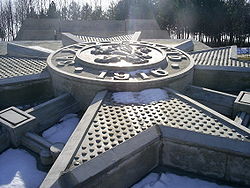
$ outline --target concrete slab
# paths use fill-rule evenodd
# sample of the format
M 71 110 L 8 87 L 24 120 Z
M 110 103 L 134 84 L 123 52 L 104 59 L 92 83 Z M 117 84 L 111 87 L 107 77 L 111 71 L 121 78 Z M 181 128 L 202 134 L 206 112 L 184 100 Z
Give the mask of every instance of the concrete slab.
M 36 118 L 33 116 L 19 109 L 14 107 L 11 107 L 0 112 L 0 125 L 1 125 L 8 131 L 9 135 L 9 139 L 14 147 L 18 147 L 21 143 L 22 136 L 28 131 L 34 131 L 37 125 Z
M 197 101 L 215 110 L 220 113 L 225 115 L 229 117 L 233 114 L 233 105 L 235 100 L 237 96 L 235 95 L 230 94 L 213 90 L 202 87 L 200 87 L 191 85 L 187 87 L 184 93 L 184 94 Z
M 12 109 L 9 110 L 4 112 L 0 114 L 0 118 L 6 121 L 10 122 L 10 124 L 14 126 L 28 119 L 29 118 L 25 116 L 19 113 L 18 113 Z
M 54 51 L 52 50 L 41 47 L 39 47 L 35 46 L 36 47 L 28 46 L 24 46 L 12 43 L 9 42 L 7 45 L 7 53 L 9 56 L 20 57 L 25 57 L 42 58 L 46 58 Z
M 250 92 L 242 91 L 241 91 L 237 97 L 234 103 L 234 113 L 236 114 L 238 112 L 243 112 L 250 113 Z

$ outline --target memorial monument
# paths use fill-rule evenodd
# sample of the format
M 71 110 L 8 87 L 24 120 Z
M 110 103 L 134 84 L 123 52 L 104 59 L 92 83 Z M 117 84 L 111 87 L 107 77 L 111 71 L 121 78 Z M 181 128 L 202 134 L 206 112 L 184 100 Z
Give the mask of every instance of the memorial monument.
M 88 187 L 130 187 L 154 169 L 160 167 L 175 168 L 181 170 L 246 186 L 250 186 L 250 92 L 250 62 L 237 59 L 236 46 L 218 48 L 196 49 L 203 45 L 190 40 L 183 41 L 166 39 L 143 38 L 138 30 L 118 41 L 123 36 L 105 37 L 95 37 L 83 36 L 67 33 L 62 34 L 63 43 L 68 45 L 53 50 L 23 43 L 9 43 L 7 47 L 7 55 L 0 55 L 0 93 L 1 99 L 0 124 L 1 128 L 0 137 L 0 152 L 9 147 L 25 147 L 31 150 L 39 156 L 39 164 L 49 172 L 40 187 L 71 187 L 75 186 Z M 64 114 L 78 112 L 83 114 L 81 120 L 65 146 L 60 143 L 52 144 L 46 141 L 39 134 L 58 121 Z M 32 104 L 30 108 L 23 110 L 16 107 L 25 103 Z

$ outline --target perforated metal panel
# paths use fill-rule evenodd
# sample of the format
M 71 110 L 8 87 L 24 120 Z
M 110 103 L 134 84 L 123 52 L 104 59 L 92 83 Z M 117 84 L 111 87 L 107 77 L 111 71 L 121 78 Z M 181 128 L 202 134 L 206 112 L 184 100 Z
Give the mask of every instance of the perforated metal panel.
M 47 64 L 46 65 L 46 60 L 35 59 L 29 58 L 21 58 L 5 56 L 0 56 L 0 79 L 9 78 L 18 76 L 22 76 L 36 74 L 40 73 L 46 68 Z
M 169 100 L 153 103 L 146 105 L 124 105 L 115 103 L 112 98 L 112 93 L 109 92 L 94 119 L 73 160 L 69 168 L 73 168 L 89 160 L 133 137 L 143 131 L 155 125 L 164 125 L 196 132 L 234 139 L 245 140 L 249 140 L 247 134 L 242 134 L 231 128 L 221 121 L 212 115 L 208 114 L 205 110 L 196 108 L 193 103 L 185 101 L 174 94 L 169 94 L 170 98 Z

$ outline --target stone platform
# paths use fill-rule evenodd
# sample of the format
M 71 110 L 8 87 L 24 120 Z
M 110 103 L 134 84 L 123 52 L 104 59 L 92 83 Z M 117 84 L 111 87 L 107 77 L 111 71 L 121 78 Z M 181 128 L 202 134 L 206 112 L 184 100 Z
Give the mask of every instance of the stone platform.
M 61 43 L 50 41 L 47 46 L 42 41 L 40 47 L 34 47 L 32 42 L 24 42 L 22 46 L 11 44 L 7 55 L 0 56 L 0 105 L 2 116 L 0 131 L 1 151 L 9 147 L 22 145 L 40 156 L 40 162 L 48 166 L 55 161 L 41 187 L 70 187 L 75 186 L 94 187 L 102 185 L 102 187 L 129 187 L 135 183 L 155 168 L 161 166 L 170 167 L 242 185 L 249 186 L 250 172 L 249 128 L 250 124 L 249 106 L 250 66 L 249 62 L 237 59 L 236 46 L 194 51 L 197 47 L 195 42 L 190 40 L 184 41 L 173 41 L 169 45 L 167 41 L 150 39 L 146 41 L 140 41 L 140 34 L 132 41 L 133 35 L 127 35 L 123 40 L 117 35 L 104 38 L 100 37 L 77 37 L 81 41 L 61 48 Z M 83 117 L 65 146 L 59 144 L 57 149 L 54 145 L 51 152 L 51 143 L 46 142 L 38 135 L 43 131 L 56 123 L 65 113 L 79 112 Z M 134 102 L 124 103 L 115 101 L 114 96 L 119 92 L 130 92 L 126 95 L 138 96 L 141 90 L 157 88 L 166 94 L 167 98 L 153 102 L 138 103 Z M 15 122 L 17 116 L 13 115 L 13 111 L 23 114 L 30 114 L 35 120 L 29 124 L 20 125 L 20 134 L 11 135 L 12 128 L 7 130 L 9 122 Z M 34 58 L 35 55 L 46 51 L 50 43 L 53 51 L 47 59 Z M 11 106 L 30 104 L 41 100 L 45 103 L 31 105 L 28 109 L 23 111 Z M 15 49 L 22 49 L 26 47 L 24 51 L 18 50 L 19 57 L 15 56 Z M 5 113 L 7 109 L 12 109 L 11 113 Z M 83 40 L 92 40 L 89 43 Z M 49 54 L 43 53 L 44 57 Z
M 129 183 L 133 184 L 155 167 L 159 165 L 166 165 L 189 171 L 207 175 L 211 177 L 224 178 L 229 181 L 234 181 L 243 182 L 249 184 L 248 180 L 250 173 L 244 174 L 249 167 L 243 166 L 247 163 L 238 164 L 237 170 L 242 170 L 242 177 L 237 179 L 232 172 L 227 173 L 227 168 L 233 165 L 233 161 L 225 163 L 224 158 L 226 154 L 229 157 L 235 158 L 239 155 L 247 156 L 244 160 L 249 160 L 250 149 L 250 133 L 249 129 L 239 125 L 228 118 L 173 90 L 166 88 L 169 99 L 147 104 L 123 104 L 115 102 L 111 96 L 115 94 L 111 92 L 102 92 L 98 93 L 75 130 L 58 159 L 53 166 L 42 185 L 43 188 L 51 185 L 58 186 L 62 183 L 62 185 L 74 186 L 79 185 L 86 187 L 97 185 L 99 181 L 107 183 L 104 187 L 114 183 L 122 187 L 127 187 Z M 126 173 L 131 179 L 126 181 L 121 177 L 117 177 L 116 182 L 112 181 L 112 177 L 115 176 L 113 171 L 109 165 L 117 165 L 114 171 L 121 171 L 127 169 L 126 165 L 133 163 L 133 170 Z M 142 158 L 137 159 L 135 163 L 130 153 L 133 152 L 138 153 L 134 155 L 143 155 L 147 159 L 143 164 L 139 162 Z M 156 145 L 156 150 L 144 152 L 145 150 L 149 149 L 152 136 L 154 141 L 158 140 Z M 194 156 L 204 158 L 203 161 L 193 162 Z M 125 166 L 119 165 L 121 161 L 127 161 Z M 204 170 L 199 170 L 200 165 L 205 165 Z M 140 171 L 140 165 L 145 165 L 144 170 Z M 155 158 L 151 154 L 146 152 L 155 152 L 156 154 Z M 214 166 L 213 161 L 222 168 Z M 193 147 L 195 151 L 189 150 L 188 147 Z M 66 174 L 58 179 L 62 172 Z M 180 144 L 172 143 L 173 139 Z M 163 144 L 163 149 L 158 148 L 162 144 Z M 131 159 L 126 158 L 127 155 L 131 156 Z M 165 156 L 159 160 L 159 156 Z M 157 131 L 154 133 L 150 132 L 153 130 Z M 104 159 L 106 162 L 99 162 Z M 187 155 L 185 160 L 183 155 Z M 106 180 L 102 179 L 105 175 Z M 155 133 L 159 135 L 154 137 Z M 134 145 L 129 144 L 132 141 Z M 147 160 L 153 160 L 151 163 Z

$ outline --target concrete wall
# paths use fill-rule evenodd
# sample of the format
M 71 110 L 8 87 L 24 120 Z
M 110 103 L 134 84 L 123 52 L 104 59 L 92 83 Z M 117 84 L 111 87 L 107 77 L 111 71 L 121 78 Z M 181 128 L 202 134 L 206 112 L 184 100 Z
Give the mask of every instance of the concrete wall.
M 50 40 L 61 39 L 61 32 L 68 32 L 81 35 L 100 36 L 108 37 L 110 36 L 128 33 L 129 31 L 150 30 L 149 34 L 152 35 L 153 31 L 158 31 L 161 36 L 162 34 L 165 38 L 170 36 L 165 32 L 161 32 L 158 24 L 155 20 L 139 20 L 135 19 L 131 20 L 84 20 L 78 21 L 76 20 L 72 21 L 68 21 L 56 19 L 26 19 L 23 25 L 17 35 L 16 40 Z
M 233 108 L 234 102 L 237 96 L 209 89 L 195 86 L 190 85 L 190 86 L 187 87 L 184 93 L 188 96 L 197 101 L 211 108 L 224 115 L 231 117 L 231 116 L 233 113 Z
M 160 30 L 160 28 L 157 22 L 155 21 L 157 20 L 149 19 L 132 19 L 128 20 L 125 20 L 125 25 L 126 31 L 130 31 L 147 30 Z
M 61 32 L 82 32 L 82 33 L 94 31 L 107 32 L 111 32 L 115 33 L 121 31 L 126 31 L 124 22 L 123 21 L 113 20 L 102 20 L 78 21 L 66 21 L 64 20 L 60 22 L 60 26 Z
M 125 187 L 129 187 L 145 176 L 156 167 L 161 166 L 169 167 L 178 169 L 182 171 L 189 172 L 217 180 L 222 180 L 228 182 L 236 183 L 242 185 L 250 185 L 250 156 L 249 143 L 247 142 L 209 135 L 181 129 L 164 126 L 155 126 L 127 141 L 111 150 L 104 153 L 82 165 L 75 168 L 65 171 L 52 187 Z M 43 182 L 42 187 L 47 187 Z
M 30 104 L 46 100 L 52 97 L 53 96 L 53 92 L 52 85 L 50 79 L 31 80 L 27 79 L 27 81 L 19 82 L 15 82 L 7 84 L 2 84 L 0 87 L 0 109 L 2 109 L 6 108 L 10 106 L 14 106 Z
M 250 88 L 250 68 L 235 67 L 231 67 L 205 66 L 200 66 L 196 65 L 195 67 L 194 76 L 194 81 L 193 85 L 194 85 L 207 88 L 225 92 L 237 92 Z
M 17 34 L 17 36 L 15 40 L 55 40 L 55 31 L 59 31 L 60 29 L 60 24 L 59 19 L 33 19 L 29 18 L 25 20 L 22 26 Z

